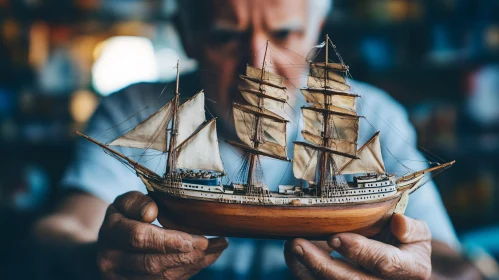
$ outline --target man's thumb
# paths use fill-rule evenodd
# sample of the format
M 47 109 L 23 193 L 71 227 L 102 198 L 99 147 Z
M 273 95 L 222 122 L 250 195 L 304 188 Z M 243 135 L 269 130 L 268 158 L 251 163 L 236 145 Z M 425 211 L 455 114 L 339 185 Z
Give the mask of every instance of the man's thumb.
M 121 195 L 116 198 L 113 204 L 116 209 L 121 213 L 128 218 L 139 221 L 150 223 L 154 221 L 157 217 L 158 213 L 158 208 L 156 204 L 153 199 L 146 195 L 140 192 L 136 191 L 132 191 Z

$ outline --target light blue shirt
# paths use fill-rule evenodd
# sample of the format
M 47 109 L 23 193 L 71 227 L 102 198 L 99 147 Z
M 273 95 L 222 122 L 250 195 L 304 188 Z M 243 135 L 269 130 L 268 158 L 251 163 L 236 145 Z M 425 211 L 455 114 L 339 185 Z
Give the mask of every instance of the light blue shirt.
M 358 101 L 357 106 L 359 115 L 365 116 L 367 121 L 361 120 L 360 125 L 359 144 L 361 145 L 377 131 L 381 131 L 380 137 L 384 162 L 388 172 L 402 175 L 410 170 L 419 170 L 428 167 L 427 161 L 416 149 L 416 134 L 403 107 L 383 91 L 366 84 L 354 82 L 353 91 L 362 96 Z M 164 84 L 143 83 L 130 86 L 104 99 L 88 124 L 86 134 L 104 143 L 113 139 L 146 118 L 170 100 L 173 85 L 169 84 L 161 96 Z M 62 183 L 64 188 L 73 188 L 90 193 L 110 203 L 119 195 L 129 191 L 136 190 L 146 193 L 146 189 L 139 178 L 118 161 L 103 152 L 101 148 L 81 138 L 77 145 L 76 157 L 67 171 Z M 284 261 L 282 241 L 241 239 L 229 239 L 230 246 L 210 268 L 202 272 L 201 276 L 217 279 L 252 279 L 256 278 L 273 279 L 287 279 L 289 275 Z M 455 248 L 459 246 L 456 235 L 435 185 L 431 180 L 411 196 L 406 215 L 427 222 L 434 239 L 442 241 Z M 266 158 L 261 158 L 261 164 L 266 184 L 270 187 L 282 184 L 295 184 L 299 182 L 292 176 L 292 167 L 290 163 Z M 219 125 L 219 143 L 223 161 L 229 176 L 223 183 L 236 179 L 231 177 L 239 168 L 241 152 L 223 142 L 223 125 Z M 140 157 L 142 163 L 159 174 L 164 172 L 166 158 L 158 153 Z M 201 89 L 196 75 L 181 77 L 181 90 L 185 99 Z M 292 158 L 292 142 L 301 139 L 299 122 L 291 122 L 288 126 L 288 155 Z M 127 148 L 116 148 L 123 153 L 137 160 L 143 150 Z M 295 113 L 292 119 L 299 120 L 299 107 L 305 104 L 302 97 L 294 108 L 286 111 Z

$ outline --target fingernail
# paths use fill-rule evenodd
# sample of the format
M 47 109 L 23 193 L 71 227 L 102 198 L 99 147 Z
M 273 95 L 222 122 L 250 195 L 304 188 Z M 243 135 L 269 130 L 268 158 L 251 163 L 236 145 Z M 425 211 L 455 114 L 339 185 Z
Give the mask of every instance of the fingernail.
M 295 246 L 293 249 L 293 253 L 298 256 L 303 256 L 304 252 L 301 246 Z
M 332 240 L 332 244 L 334 248 L 340 248 L 341 246 L 341 240 L 337 237 Z

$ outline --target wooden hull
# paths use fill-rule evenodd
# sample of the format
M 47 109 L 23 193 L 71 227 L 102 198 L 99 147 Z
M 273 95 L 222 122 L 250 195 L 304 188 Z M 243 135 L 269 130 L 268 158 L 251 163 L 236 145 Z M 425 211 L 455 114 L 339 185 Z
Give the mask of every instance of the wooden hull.
M 256 238 L 286 239 L 300 237 L 311 239 L 323 239 L 335 233 L 344 232 L 354 232 L 366 236 L 372 236 L 380 232 L 389 220 L 400 197 L 399 193 L 389 198 L 374 202 L 337 205 L 297 206 L 252 205 L 225 203 L 183 198 L 171 196 L 165 193 L 156 191 L 149 194 L 157 202 L 160 212 L 158 218 L 159 222 L 165 227 L 199 235 Z

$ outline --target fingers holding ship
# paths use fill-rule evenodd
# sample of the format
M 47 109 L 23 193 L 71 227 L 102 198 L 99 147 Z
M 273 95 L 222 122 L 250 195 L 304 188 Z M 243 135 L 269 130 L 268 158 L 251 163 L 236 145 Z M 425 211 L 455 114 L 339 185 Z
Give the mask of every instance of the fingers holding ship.
M 325 242 L 313 243 L 303 239 L 295 239 L 286 243 L 284 252 L 287 265 L 295 276 L 300 279 L 428 279 L 431 274 L 431 234 L 425 222 L 412 219 L 400 214 L 395 214 L 392 219 L 389 230 L 396 240 L 393 245 L 385 243 L 352 233 L 342 233 L 331 236 L 327 241 L 329 249 L 324 247 Z M 345 260 L 331 257 L 330 253 L 333 249 L 343 256 Z
M 139 192 L 130 192 L 120 196 L 111 204 L 107 210 L 104 222 L 100 229 L 98 241 L 99 249 L 97 260 L 99 270 L 104 279 L 186 279 L 196 274 L 201 270 L 215 262 L 228 245 L 226 238 L 216 238 L 210 239 L 200 236 L 191 235 L 183 232 L 162 228 L 152 224 L 158 214 L 158 208 L 155 202 L 149 197 Z

